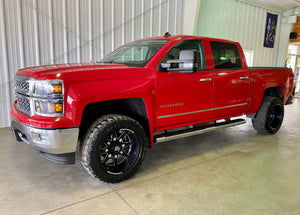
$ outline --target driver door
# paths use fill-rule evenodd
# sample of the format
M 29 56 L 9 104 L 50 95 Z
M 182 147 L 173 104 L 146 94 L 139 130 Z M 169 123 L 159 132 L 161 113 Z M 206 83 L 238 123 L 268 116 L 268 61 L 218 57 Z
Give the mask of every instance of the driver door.
M 210 71 L 205 71 L 205 61 L 202 41 L 198 40 L 187 40 L 178 43 L 167 53 L 158 66 L 156 97 L 157 101 L 156 129 L 160 130 L 192 124 L 200 120 L 207 119 L 212 117 L 212 95 L 213 83 Z M 183 50 L 196 50 L 199 54 L 197 71 L 193 73 L 182 73 L 179 71 L 168 72 L 163 70 L 160 65 L 168 60 L 172 60 L 179 59 L 179 52 Z

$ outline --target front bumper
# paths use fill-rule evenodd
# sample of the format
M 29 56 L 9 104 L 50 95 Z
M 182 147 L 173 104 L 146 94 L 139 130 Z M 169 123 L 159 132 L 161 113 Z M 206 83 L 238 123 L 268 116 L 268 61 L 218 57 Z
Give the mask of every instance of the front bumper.
M 11 127 L 15 137 L 17 141 L 22 141 L 26 143 L 31 145 L 39 151 L 42 152 L 42 156 L 54 162 L 61 163 L 71 163 L 69 162 L 63 162 L 61 158 L 68 157 L 68 159 L 71 155 L 75 155 L 75 150 L 76 152 L 79 130 L 79 128 L 50 129 L 34 128 L 19 122 L 12 118 L 11 123 Z

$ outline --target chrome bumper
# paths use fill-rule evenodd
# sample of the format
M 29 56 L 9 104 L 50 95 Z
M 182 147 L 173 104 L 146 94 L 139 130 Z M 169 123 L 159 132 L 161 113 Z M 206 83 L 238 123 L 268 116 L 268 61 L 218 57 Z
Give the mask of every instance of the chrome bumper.
M 63 154 L 74 153 L 76 150 L 79 131 L 79 128 L 52 129 L 48 129 L 34 128 L 26 125 L 19 122 L 14 119 L 12 119 L 11 123 L 11 127 L 17 141 L 23 141 L 35 147 L 38 151 L 51 154 Z

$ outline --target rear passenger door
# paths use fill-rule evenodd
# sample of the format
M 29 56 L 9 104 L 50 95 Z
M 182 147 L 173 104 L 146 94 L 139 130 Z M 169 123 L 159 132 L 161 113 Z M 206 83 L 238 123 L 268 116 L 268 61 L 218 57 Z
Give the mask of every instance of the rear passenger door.
M 214 113 L 212 114 L 216 117 L 238 114 L 242 113 L 246 110 L 248 103 L 249 94 L 250 86 L 250 77 L 248 68 L 242 68 L 241 60 L 238 47 L 233 43 L 227 43 L 211 41 L 210 44 L 213 56 L 214 64 L 216 69 L 212 72 L 213 86 L 213 107 Z

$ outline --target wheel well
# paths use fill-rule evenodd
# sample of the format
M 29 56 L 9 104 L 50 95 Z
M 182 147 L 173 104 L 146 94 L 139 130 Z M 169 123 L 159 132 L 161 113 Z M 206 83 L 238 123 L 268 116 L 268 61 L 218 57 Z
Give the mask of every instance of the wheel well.
M 116 100 L 104 101 L 88 104 L 84 109 L 82 116 L 80 127 L 79 138 L 80 144 L 82 144 L 82 141 L 86 132 L 92 123 L 98 118 L 103 115 L 115 113 L 113 114 L 119 114 L 127 116 L 132 118 L 139 122 L 144 129 L 147 136 L 150 140 L 150 135 L 149 124 L 144 101 L 140 98 L 131 98 L 129 99 L 120 99 Z
M 265 90 L 264 97 L 267 96 L 277 97 L 281 99 L 281 100 L 283 99 L 282 92 L 282 87 L 270 87 L 272 88 L 268 88 Z

